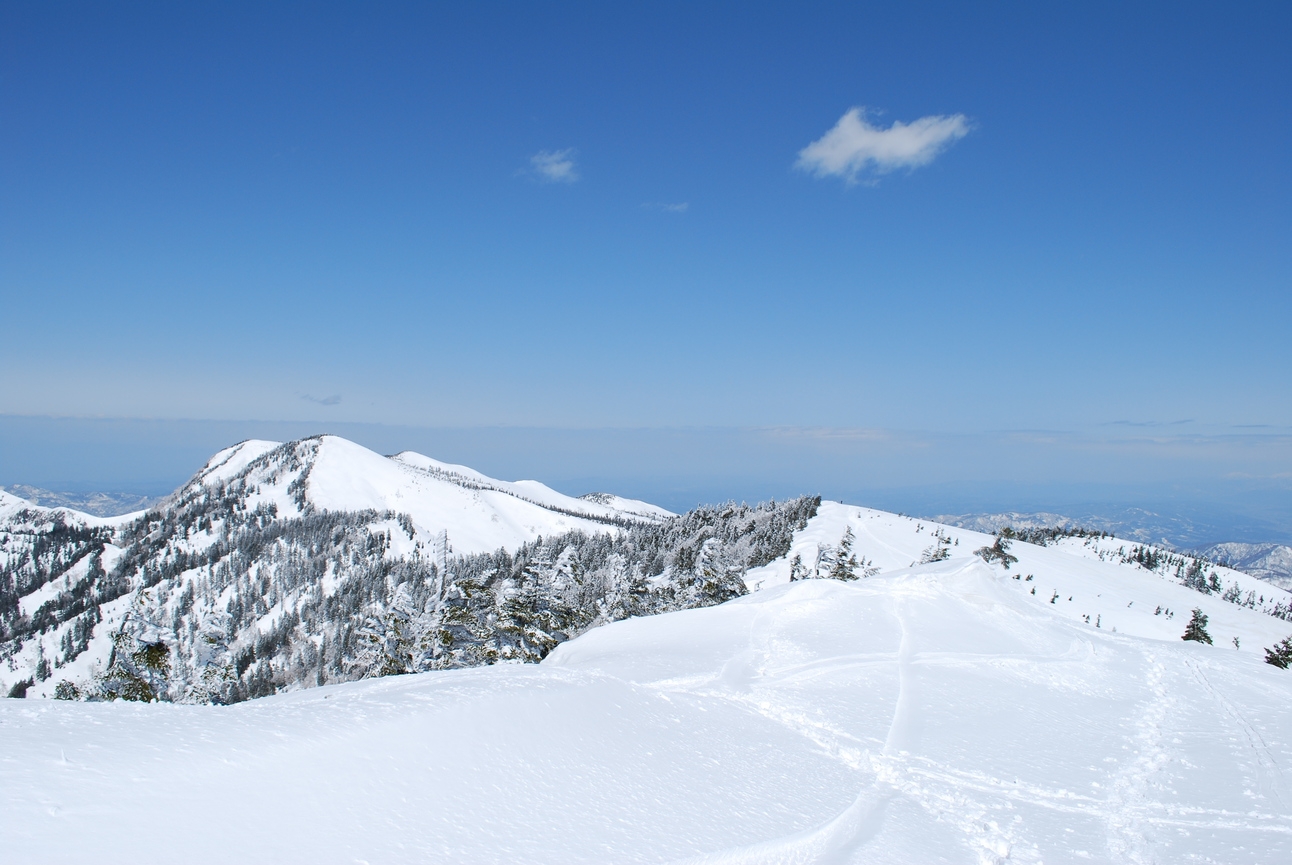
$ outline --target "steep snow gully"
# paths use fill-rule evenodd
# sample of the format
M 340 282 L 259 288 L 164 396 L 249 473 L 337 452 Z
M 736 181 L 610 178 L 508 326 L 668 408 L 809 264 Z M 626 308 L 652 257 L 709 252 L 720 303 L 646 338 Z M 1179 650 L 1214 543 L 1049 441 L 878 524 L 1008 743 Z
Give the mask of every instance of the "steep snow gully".
M 818 579 L 774 586 L 721 606 L 618 622 L 561 645 L 542 665 L 496 667 L 397 677 L 301 691 L 228 707 L 1 701 L 0 820 L 8 861 L 369 862 L 649 862 L 658 863 L 1292 862 L 1292 825 L 1286 776 L 1292 720 L 1292 677 L 1245 651 L 1114 633 L 1072 620 L 1023 590 L 1011 574 L 970 558 L 890 571 L 852 584 Z

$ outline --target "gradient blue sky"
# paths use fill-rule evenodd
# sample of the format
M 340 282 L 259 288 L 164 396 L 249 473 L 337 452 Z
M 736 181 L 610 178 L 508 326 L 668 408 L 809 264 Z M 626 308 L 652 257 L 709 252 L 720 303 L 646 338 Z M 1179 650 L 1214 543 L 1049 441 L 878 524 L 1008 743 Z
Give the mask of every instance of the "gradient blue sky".
M 191 459 L 213 439 L 287 422 L 294 429 L 411 430 L 408 445 L 434 451 L 432 430 L 485 428 L 659 432 L 605 465 L 603 481 L 651 475 L 650 461 L 706 465 L 666 430 L 779 430 L 779 441 L 900 442 L 863 465 L 844 459 L 812 476 L 853 488 L 1018 478 L 1029 484 L 1254 480 L 1278 484 L 1292 473 L 1292 4 L 550 4 L 88 4 L 0 2 L 0 442 L 0 483 L 77 480 L 32 418 L 56 418 L 67 435 L 99 448 L 97 473 L 112 477 L 114 453 L 87 418 L 208 423 Z M 797 154 L 856 106 L 877 126 L 963 114 L 971 130 L 924 166 L 861 174 L 856 184 L 795 169 Z M 515 433 L 475 462 L 579 478 L 578 452 L 525 462 L 527 437 Z M 741 496 L 770 465 L 792 480 L 794 461 L 731 445 L 725 477 Z M 547 182 L 532 158 L 569 150 L 572 177 Z M 1024 469 L 1008 467 L 1020 434 L 1040 443 Z M 930 441 L 961 443 L 929 460 Z M 136 468 L 121 457 L 117 485 Z

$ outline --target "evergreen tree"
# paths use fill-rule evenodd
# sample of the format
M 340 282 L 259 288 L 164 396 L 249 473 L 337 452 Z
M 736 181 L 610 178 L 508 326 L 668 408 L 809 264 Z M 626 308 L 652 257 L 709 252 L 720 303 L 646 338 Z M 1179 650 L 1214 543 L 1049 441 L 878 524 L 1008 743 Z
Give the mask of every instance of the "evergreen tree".
M 1017 557 L 1009 553 L 1010 543 L 1009 539 L 1014 533 L 1006 527 L 996 538 L 994 544 L 990 547 L 982 547 L 974 552 L 988 563 L 999 561 L 1007 571 L 1011 564 L 1018 562 Z
M 859 564 L 853 549 L 853 545 L 855 538 L 852 528 L 848 525 L 835 553 L 833 563 L 829 573 L 830 578 L 843 581 L 850 581 L 858 579 L 857 571 Z
M 939 539 L 934 544 L 924 550 L 921 556 L 919 564 L 926 564 L 945 560 L 950 557 L 950 549 L 952 542 L 948 536 L 941 535 L 939 529 L 939 533 L 934 535 Z
M 1206 630 L 1208 618 L 1199 608 L 1194 608 L 1192 615 L 1181 640 L 1202 642 L 1211 645 L 1213 641 Z
M 681 603 L 681 608 L 705 607 L 723 603 L 747 593 L 742 579 L 744 569 L 732 561 L 718 538 L 709 538 L 702 543 L 696 559 L 692 575 L 679 574 L 680 583 L 675 592 L 675 596 Z
M 1194 558 L 1190 563 L 1184 575 L 1183 584 L 1189 588 L 1202 593 L 1210 593 L 1211 587 L 1207 579 L 1200 561 Z
M 75 701 L 80 699 L 81 695 L 80 691 L 74 683 L 65 680 L 57 683 L 54 694 L 55 699 L 69 701 Z
M 574 531 L 532 542 L 518 550 L 454 556 L 443 533 L 432 537 L 395 512 L 331 511 L 248 504 L 257 484 L 237 479 L 185 488 L 176 498 L 117 529 L 84 529 L 54 521 L 24 542 L 24 552 L 0 565 L 0 659 L 28 653 L 27 679 L 37 682 L 84 651 L 102 621 L 101 606 L 134 595 L 129 614 L 113 635 L 113 651 L 101 676 L 79 688 L 82 699 L 172 700 L 195 703 L 231 703 L 279 691 L 384 674 L 542 658 L 557 644 L 604 622 L 718 603 L 745 594 L 744 573 L 789 554 L 793 536 L 815 515 L 821 501 L 816 496 L 752 506 L 732 503 L 704 507 L 658 522 L 611 521 L 618 531 L 595 534 Z M 69 573 L 85 575 L 32 616 L 22 616 L 18 599 Z M 311 444 L 284 445 L 281 472 L 296 472 Z M 844 552 L 842 570 L 869 575 L 867 561 Z M 98 554 L 108 541 L 123 551 L 106 570 Z M 837 563 L 832 551 L 818 576 L 827 576 Z M 391 542 L 402 531 L 413 545 L 409 546 Z M 799 558 L 796 577 L 812 575 Z M 36 646 L 46 640 L 43 666 Z
M 1265 662 L 1283 669 L 1288 669 L 1292 664 L 1292 635 L 1277 643 L 1273 647 L 1265 649 Z
M 409 593 L 404 584 L 399 584 L 387 609 L 376 606 L 359 632 L 364 645 L 355 661 L 365 677 L 376 677 L 405 674 L 413 671 L 416 638 L 415 627 L 415 613 Z
M 132 634 L 122 631 L 114 635 L 112 656 L 109 666 L 98 682 L 98 697 L 109 700 L 118 699 L 141 702 L 150 702 L 167 698 L 167 686 L 172 669 L 170 648 L 163 642 L 141 642 Z

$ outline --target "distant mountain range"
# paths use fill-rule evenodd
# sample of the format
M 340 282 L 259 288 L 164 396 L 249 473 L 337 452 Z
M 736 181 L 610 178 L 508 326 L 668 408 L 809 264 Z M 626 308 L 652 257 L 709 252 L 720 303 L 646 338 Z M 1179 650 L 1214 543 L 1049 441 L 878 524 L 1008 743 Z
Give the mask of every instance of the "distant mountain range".
M 145 510 L 162 500 L 165 496 L 148 496 L 130 493 L 108 492 L 58 492 L 23 484 L 14 484 L 6 487 L 0 487 L 0 492 L 5 492 L 39 506 L 50 508 L 65 508 L 100 517 L 112 517 Z
M 1211 560 L 1259 578 L 1286 589 L 1292 590 L 1292 547 L 1276 544 L 1221 543 L 1200 551 Z

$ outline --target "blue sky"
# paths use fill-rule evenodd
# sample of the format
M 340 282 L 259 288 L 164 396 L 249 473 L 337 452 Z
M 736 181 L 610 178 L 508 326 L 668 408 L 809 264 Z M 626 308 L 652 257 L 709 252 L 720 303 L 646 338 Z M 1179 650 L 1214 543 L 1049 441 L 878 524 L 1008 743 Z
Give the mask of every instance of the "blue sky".
M 608 483 L 700 461 L 668 431 L 778 430 L 779 457 L 733 444 L 721 480 L 742 496 L 771 465 L 791 483 L 805 441 L 898 442 L 868 464 L 842 458 L 803 478 L 855 490 L 999 479 L 1035 485 L 1195 482 L 1216 490 L 1236 477 L 1276 485 L 1292 471 L 1292 166 L 1292 8 L 1285 4 L 1016 4 L 670 4 L 36 4 L 0 4 L 0 289 L 6 325 L 0 347 L 1 483 L 77 479 L 30 419 L 51 417 L 94 454 L 105 483 L 139 471 L 85 419 L 188 423 L 191 459 L 212 439 L 282 423 L 385 441 L 391 428 L 433 448 L 432 430 L 495 429 L 658 431 L 599 476 Z M 578 453 L 536 452 L 519 432 L 473 458 L 480 464 L 579 478 Z M 893 136 L 923 121 L 935 140 L 924 149 Z M 1025 470 L 1009 463 L 1020 434 L 1037 443 Z M 826 137 L 854 107 L 853 126 Z

